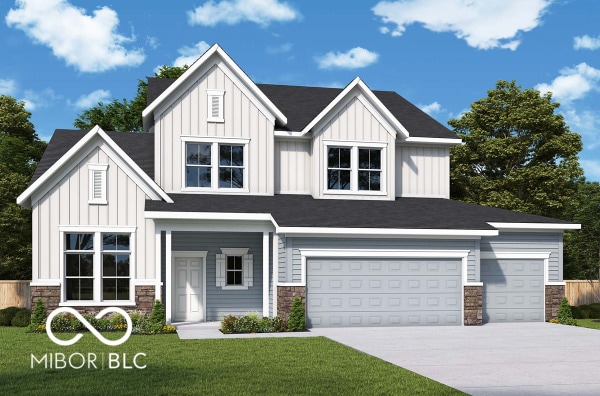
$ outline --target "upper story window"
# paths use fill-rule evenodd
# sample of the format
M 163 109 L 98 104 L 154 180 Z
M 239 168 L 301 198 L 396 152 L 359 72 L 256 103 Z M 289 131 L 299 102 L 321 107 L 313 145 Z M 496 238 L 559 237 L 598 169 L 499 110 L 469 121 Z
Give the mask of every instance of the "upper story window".
M 385 189 L 382 183 L 384 171 L 383 167 L 385 148 L 383 144 L 375 144 L 382 147 L 372 147 L 359 145 L 346 142 L 337 142 L 330 144 L 326 144 L 325 149 L 327 165 L 326 176 L 326 191 L 333 193 L 350 193 L 354 192 L 367 193 L 383 193 Z
M 88 180 L 89 184 L 89 195 L 88 204 L 107 204 L 107 174 L 108 164 L 88 164 L 89 176 Z
M 184 167 L 184 189 L 195 190 L 205 190 L 238 191 L 247 189 L 247 157 L 247 142 L 200 142 L 184 141 L 185 162 Z
M 207 112 L 208 116 L 207 119 L 208 122 L 224 122 L 224 117 L 223 100 L 225 91 L 221 90 L 207 90 L 207 101 L 208 105 Z

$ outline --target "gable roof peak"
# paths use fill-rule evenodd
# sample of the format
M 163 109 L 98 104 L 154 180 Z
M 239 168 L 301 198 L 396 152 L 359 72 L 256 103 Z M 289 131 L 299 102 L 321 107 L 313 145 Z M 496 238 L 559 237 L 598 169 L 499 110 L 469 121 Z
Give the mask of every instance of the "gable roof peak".
M 199 70 L 214 57 L 218 57 L 251 92 L 274 116 L 277 121 L 282 125 L 287 124 L 287 118 L 257 86 L 248 76 L 222 48 L 216 42 L 207 50 L 177 79 L 145 108 L 142 113 L 142 118 L 144 126 L 151 125 L 154 112 L 172 93 L 189 84 L 188 80 Z

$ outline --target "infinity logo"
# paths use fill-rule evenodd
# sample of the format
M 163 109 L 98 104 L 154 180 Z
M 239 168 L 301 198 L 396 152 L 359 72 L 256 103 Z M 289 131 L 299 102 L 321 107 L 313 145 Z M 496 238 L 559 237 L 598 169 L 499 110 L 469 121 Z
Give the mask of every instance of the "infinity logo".
M 122 344 L 127 341 L 131 334 L 133 328 L 131 318 L 123 309 L 115 307 L 108 307 L 99 312 L 95 317 L 98 319 L 104 316 L 108 312 L 115 312 L 121 314 L 125 319 L 127 323 L 127 329 L 125 335 L 119 339 L 115 340 L 109 340 L 103 337 L 79 312 L 72 308 L 68 307 L 62 307 L 53 311 L 48 317 L 46 321 L 46 331 L 50 339 L 55 343 L 62 346 L 67 346 L 72 345 L 79 341 L 84 336 L 80 332 L 76 336 L 69 340 L 61 340 L 55 337 L 51 329 L 51 324 L 54 317 L 58 314 L 63 312 L 67 312 L 73 315 L 99 340 L 106 345 L 113 346 L 117 346 Z

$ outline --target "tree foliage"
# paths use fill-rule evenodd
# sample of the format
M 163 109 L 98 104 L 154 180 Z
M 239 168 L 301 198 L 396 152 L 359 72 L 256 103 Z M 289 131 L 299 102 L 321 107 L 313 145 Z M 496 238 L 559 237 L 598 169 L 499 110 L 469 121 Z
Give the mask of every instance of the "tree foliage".
M 465 144 L 453 147 L 451 154 L 451 195 L 454 199 L 523 212 L 559 218 L 563 218 L 566 211 L 577 191 L 577 185 L 582 179 L 583 172 L 576 157 L 582 148 L 581 137 L 570 131 L 562 116 L 554 112 L 560 105 L 553 101 L 550 93 L 542 95 L 535 89 L 523 89 L 514 82 L 499 80 L 494 90 L 488 91 L 488 96 L 473 103 L 470 109 L 459 118 L 448 121 Z
M 46 147 L 46 143 L 39 139 L 33 125 L 30 121 L 31 113 L 25 110 L 23 102 L 19 102 L 10 96 L 0 95 L 0 235 L 2 235 L 2 244 L 0 244 L 0 279 L 31 279 L 31 211 L 16 205 L 16 198 L 26 187 Z
M 142 112 L 147 105 L 147 82 L 144 80 L 138 80 L 137 92 L 135 97 L 130 100 L 124 98 L 121 100 L 115 99 L 111 102 L 106 104 L 101 102 L 95 106 L 82 112 L 78 116 L 74 122 L 74 126 L 79 129 L 88 130 L 98 124 L 103 130 L 110 131 L 135 132 L 143 132 L 142 117 Z M 176 78 L 182 75 L 188 68 L 188 66 L 178 67 L 164 65 L 154 75 L 154 77 L 165 78 Z

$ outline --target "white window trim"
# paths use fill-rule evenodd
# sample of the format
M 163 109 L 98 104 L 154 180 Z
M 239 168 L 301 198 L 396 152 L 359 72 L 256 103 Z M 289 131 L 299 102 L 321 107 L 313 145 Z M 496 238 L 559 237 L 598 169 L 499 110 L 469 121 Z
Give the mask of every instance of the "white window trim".
M 107 174 L 108 164 L 88 164 L 88 173 L 89 171 L 88 183 L 89 187 L 88 204 L 101 205 L 107 205 Z M 100 193 L 100 197 L 95 197 L 95 184 L 94 182 L 96 173 L 100 176 L 101 189 Z
M 136 231 L 136 227 L 118 226 L 59 226 L 60 254 L 60 264 L 59 273 L 61 281 L 61 296 L 59 306 L 135 306 L 135 287 Z M 65 233 L 94 233 L 94 251 L 93 249 L 94 261 L 93 275 L 94 281 L 94 296 L 93 300 L 66 300 L 65 242 Z M 130 293 L 129 300 L 102 300 L 102 275 L 101 266 L 102 264 L 101 233 L 130 234 L 130 273 L 129 277 L 130 281 Z
M 250 272 L 250 277 L 253 277 L 253 256 L 254 255 L 248 255 L 249 248 L 220 248 L 222 253 L 225 257 L 225 261 L 223 271 L 223 275 L 222 286 L 219 286 L 219 281 L 218 274 L 219 270 L 217 268 L 217 287 L 221 287 L 222 290 L 248 290 L 249 287 L 253 286 L 253 282 L 248 280 L 246 275 L 249 270 Z M 227 256 L 242 256 L 242 279 L 243 285 L 227 285 L 226 282 L 227 273 L 226 264 L 226 260 Z M 249 256 L 252 257 L 251 263 L 249 264 L 250 268 L 246 268 L 247 264 L 245 258 Z
M 224 97 L 225 91 L 223 90 L 207 89 L 207 121 L 209 122 L 224 123 Z M 214 117 L 212 110 L 212 103 L 215 97 L 218 101 L 218 115 Z
M 212 192 L 237 194 L 242 193 L 249 193 L 248 169 L 249 163 L 248 155 L 250 150 L 248 148 L 250 139 L 240 138 L 204 138 L 189 136 L 181 136 L 182 143 L 181 150 L 182 155 L 181 188 L 181 192 Z M 211 187 L 190 187 L 186 186 L 186 146 L 188 143 L 197 144 L 211 144 Z M 219 144 L 230 145 L 243 145 L 244 165 L 243 172 L 244 184 L 243 188 L 222 188 L 218 186 L 219 168 Z
M 358 195 L 381 196 L 387 195 L 387 143 L 381 142 L 338 141 L 330 140 L 323 140 L 323 149 L 323 194 L 328 195 Z M 350 190 L 337 190 L 328 188 L 328 151 L 330 147 L 340 147 L 351 148 L 351 161 Z M 358 190 L 358 149 L 381 149 L 381 176 L 380 180 L 381 186 L 381 191 Z

